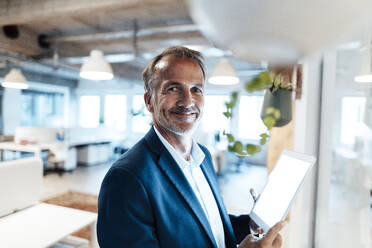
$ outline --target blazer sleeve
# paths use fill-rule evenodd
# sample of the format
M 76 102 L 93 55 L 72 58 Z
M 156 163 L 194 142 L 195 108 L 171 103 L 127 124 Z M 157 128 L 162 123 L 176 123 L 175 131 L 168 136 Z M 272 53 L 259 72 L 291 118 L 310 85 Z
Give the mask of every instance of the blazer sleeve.
M 250 219 L 249 215 L 241 215 L 239 216 L 229 215 L 230 219 L 234 232 L 238 244 L 242 242 L 242 241 L 247 235 L 251 233 L 250 230 Z
M 142 247 L 155 248 L 159 247 L 158 241 L 155 232 L 155 222 L 150 202 L 146 191 L 143 185 L 137 177 L 132 173 L 121 168 L 111 168 L 105 177 L 102 184 L 99 196 L 98 205 L 97 235 L 99 244 L 101 248 L 119 248 L 124 247 L 131 248 Z

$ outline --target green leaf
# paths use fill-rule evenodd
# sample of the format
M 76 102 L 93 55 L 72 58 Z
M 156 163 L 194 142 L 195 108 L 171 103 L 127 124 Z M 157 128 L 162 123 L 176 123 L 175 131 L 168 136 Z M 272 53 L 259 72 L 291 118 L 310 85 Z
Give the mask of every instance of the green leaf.
M 266 116 L 265 118 L 264 116 L 263 122 L 266 127 L 270 130 L 276 123 L 276 121 L 274 117 L 272 116 Z
M 232 116 L 231 112 L 224 112 L 223 114 L 226 116 L 224 117 L 231 118 Z
M 265 112 L 267 112 L 265 113 L 269 115 L 274 113 L 276 109 L 273 107 L 268 107 Z
M 236 141 L 233 146 L 234 151 L 237 153 L 241 154 L 243 150 L 243 146 L 241 142 L 240 141 Z
M 270 136 L 266 133 L 264 133 L 260 134 L 261 139 L 262 138 L 266 138 Z
M 228 146 L 228 151 L 230 152 L 234 152 L 234 147 L 231 145 Z
M 245 87 L 248 92 L 251 93 L 254 91 L 254 86 L 252 84 L 248 83 L 246 83 Z
M 250 144 L 247 144 L 246 147 L 247 153 L 251 155 L 253 155 L 253 154 L 258 152 L 262 150 L 261 149 L 259 146 Z
M 268 115 L 272 115 L 275 119 L 279 119 L 280 117 L 280 110 L 276 108 L 272 107 L 268 107 L 265 112 Z
M 238 96 L 238 92 L 233 92 L 232 94 L 232 98 L 235 102 L 236 101 Z
M 229 134 L 225 134 L 227 135 L 228 142 L 230 143 L 234 142 L 234 138 L 233 135 Z
M 280 117 L 280 110 L 279 109 L 275 109 L 273 114 L 275 119 L 279 119 Z
M 225 103 L 225 106 L 228 108 L 233 108 L 235 104 L 233 103 L 235 102 L 228 102 L 230 103 Z
M 260 142 L 261 145 L 263 145 L 267 142 L 267 138 L 270 136 L 266 133 L 263 133 L 259 136 L 261 137 Z
M 266 72 L 262 72 L 259 74 L 259 78 L 261 82 L 266 83 L 270 83 L 271 85 L 271 82 L 270 73 Z
M 264 89 L 266 82 L 265 82 L 260 79 L 260 75 L 259 75 L 255 77 L 250 81 L 246 82 L 245 87 L 248 92 L 259 91 Z

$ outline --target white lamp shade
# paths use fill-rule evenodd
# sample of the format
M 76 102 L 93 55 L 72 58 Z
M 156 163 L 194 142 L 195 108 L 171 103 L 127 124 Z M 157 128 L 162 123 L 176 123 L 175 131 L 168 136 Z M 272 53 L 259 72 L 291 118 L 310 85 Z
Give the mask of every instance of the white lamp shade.
M 235 56 L 250 61 L 267 61 L 272 64 L 284 65 L 291 64 L 308 55 L 342 41 L 348 41 L 354 35 L 360 32 L 364 23 L 371 24 L 372 0 L 285 0 L 268 0 L 264 1 L 250 0 L 189 0 L 190 12 L 195 22 L 199 24 L 202 32 L 215 43 L 221 47 L 231 50 Z
M 3 81 L 2 84 L 3 87 L 21 89 L 26 89 L 29 87 L 25 78 L 20 70 L 14 68 L 12 69 L 11 69 L 9 73 L 5 76 Z
M 88 59 L 83 64 L 80 70 L 80 76 L 85 79 L 94 80 L 111 80 L 113 77 L 113 73 L 111 65 L 104 60 L 103 52 L 98 50 L 92 50 Z
M 208 80 L 209 83 L 217 85 L 232 85 L 237 84 L 239 83 L 239 79 L 235 70 L 231 64 L 226 58 L 222 58 L 216 66 L 211 74 L 211 75 Z

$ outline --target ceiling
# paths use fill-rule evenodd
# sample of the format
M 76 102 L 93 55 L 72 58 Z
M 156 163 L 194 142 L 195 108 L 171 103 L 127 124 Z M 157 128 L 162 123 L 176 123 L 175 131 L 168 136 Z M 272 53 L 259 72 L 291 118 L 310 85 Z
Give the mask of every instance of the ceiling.
M 77 71 L 80 65 L 93 49 L 102 50 L 113 67 L 115 77 L 135 81 L 140 81 L 140 75 L 150 58 L 166 47 L 173 45 L 189 45 L 198 47 L 206 58 L 207 71 L 211 71 L 221 56 L 229 55 L 229 52 L 214 48 L 212 43 L 204 37 L 190 17 L 186 1 L 180 0 L 78 0 L 7 0 L 0 2 L 0 24 L 3 28 L 0 32 L 0 52 L 15 56 L 49 65 L 71 69 Z M 232 58 L 232 63 L 236 68 L 243 78 L 249 76 L 261 69 L 261 65 L 248 63 Z

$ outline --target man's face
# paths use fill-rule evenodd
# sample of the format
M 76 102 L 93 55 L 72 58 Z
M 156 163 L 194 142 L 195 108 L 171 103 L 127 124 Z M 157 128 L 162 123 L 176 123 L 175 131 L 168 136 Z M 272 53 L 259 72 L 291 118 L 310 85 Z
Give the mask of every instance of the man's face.
M 151 97 L 149 93 L 145 93 L 145 100 L 148 110 L 152 113 L 154 125 L 159 129 L 167 132 L 171 134 L 182 135 L 192 133 L 196 128 L 201 117 L 204 103 L 204 79 L 202 71 L 198 63 L 190 59 L 179 58 L 172 56 L 165 56 L 156 64 L 156 78 L 153 83 L 154 90 Z

